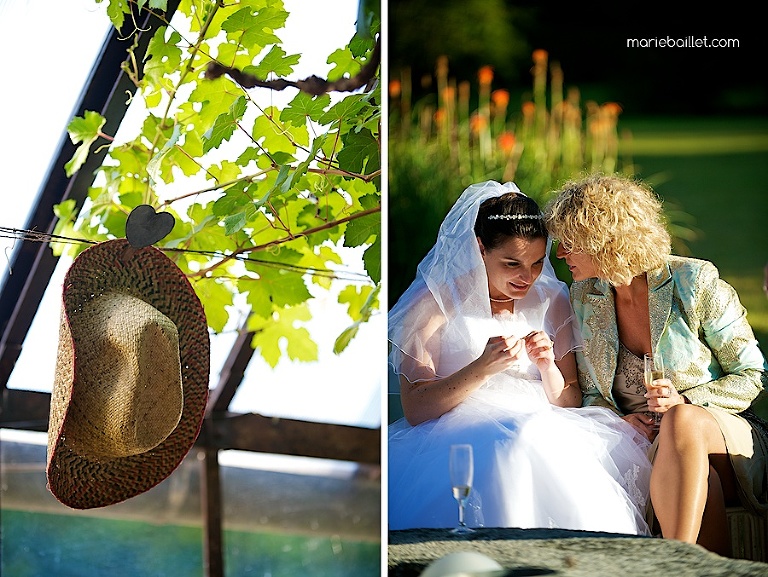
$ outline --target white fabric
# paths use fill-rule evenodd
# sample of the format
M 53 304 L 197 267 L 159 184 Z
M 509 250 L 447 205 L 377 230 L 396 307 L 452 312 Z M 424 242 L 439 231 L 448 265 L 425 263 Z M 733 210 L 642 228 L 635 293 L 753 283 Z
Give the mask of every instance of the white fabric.
M 435 245 L 418 266 L 416 278 L 394 306 L 388 316 L 389 339 L 391 344 L 390 362 L 395 372 L 409 374 L 409 357 L 421 365 L 434 367 L 437 377 L 446 377 L 481 355 L 489 337 L 499 335 L 497 327 L 488 323 L 491 313 L 487 276 L 474 229 L 479 207 L 484 200 L 510 192 L 520 192 L 515 184 L 489 181 L 468 187 L 451 209 L 441 225 Z M 547 257 L 542 272 L 524 298 L 515 302 L 515 316 L 524 317 L 532 327 L 546 332 L 554 342 L 555 357 L 560 359 L 567 353 L 580 347 L 581 337 L 574 324 L 567 286 L 557 278 Z M 513 335 L 523 337 L 525 333 Z
M 412 427 L 403 418 L 389 426 L 389 529 L 456 526 L 458 506 L 452 496 L 448 472 L 449 446 L 456 443 L 471 443 L 474 449 L 475 481 L 466 515 L 470 526 L 505 527 L 552 527 L 647 535 L 644 513 L 647 501 L 650 464 L 646 456 L 648 442 L 610 410 L 599 408 L 562 409 L 551 405 L 544 394 L 538 369 L 525 357 L 516 367 L 493 377 L 457 407 L 438 418 Z M 429 366 L 437 378 L 449 376 L 479 356 L 490 336 L 525 335 L 534 329 L 543 329 L 554 339 L 558 359 L 580 346 L 574 330 L 566 285 L 557 280 L 549 262 L 525 297 L 515 303 L 515 313 L 491 314 L 487 277 L 473 228 L 479 205 L 487 198 L 518 190 L 515 184 L 488 182 L 470 186 L 455 204 L 441 226 L 436 245 L 419 265 L 417 277 L 389 314 L 390 361 L 394 371 L 407 377 L 416 365 Z

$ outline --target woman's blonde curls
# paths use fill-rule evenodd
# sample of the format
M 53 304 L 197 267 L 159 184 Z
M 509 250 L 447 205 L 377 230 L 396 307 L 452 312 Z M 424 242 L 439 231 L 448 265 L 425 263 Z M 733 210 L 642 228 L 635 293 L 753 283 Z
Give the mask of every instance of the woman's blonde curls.
M 671 239 L 666 227 L 661 201 L 648 186 L 638 181 L 616 175 L 594 174 L 583 179 L 567 182 L 545 208 L 545 221 L 551 235 L 563 243 L 570 252 L 581 252 L 593 257 L 598 276 L 614 285 L 626 285 L 637 275 L 658 268 L 664 264 L 671 251 Z

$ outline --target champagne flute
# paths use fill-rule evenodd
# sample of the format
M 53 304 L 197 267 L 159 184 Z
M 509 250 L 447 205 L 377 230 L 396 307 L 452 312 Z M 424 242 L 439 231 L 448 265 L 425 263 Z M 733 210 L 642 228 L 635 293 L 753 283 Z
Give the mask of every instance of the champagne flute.
M 467 526 L 464 517 L 464 508 L 468 497 L 471 491 L 473 479 L 473 457 L 472 446 L 468 444 L 457 444 L 450 447 L 449 467 L 453 496 L 457 500 L 459 508 L 459 525 L 451 531 L 455 534 L 464 534 L 471 533 L 474 531 Z
M 664 378 L 664 367 L 662 355 L 658 354 L 645 353 L 644 358 L 644 379 L 646 390 L 649 390 L 654 387 L 654 381 Z M 651 410 L 650 414 L 653 418 L 654 422 L 653 427 L 658 429 L 662 414 Z

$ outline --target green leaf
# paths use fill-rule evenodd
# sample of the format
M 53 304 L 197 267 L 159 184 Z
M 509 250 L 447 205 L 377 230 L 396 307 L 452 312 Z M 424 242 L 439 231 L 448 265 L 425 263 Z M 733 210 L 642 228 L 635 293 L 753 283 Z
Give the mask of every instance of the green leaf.
M 296 126 L 282 122 L 279 117 L 279 111 L 273 108 L 268 108 L 265 113 L 255 119 L 252 131 L 253 138 L 262 143 L 263 147 L 271 153 L 284 152 L 292 155 L 296 153 L 297 145 L 305 146 L 309 144 L 309 135 L 306 125 Z
M 252 346 L 260 351 L 262 356 L 269 365 L 275 368 L 282 354 L 281 343 L 285 343 L 285 349 L 290 359 L 308 362 L 317 360 L 318 350 L 316 343 L 312 340 L 306 328 L 296 325 L 311 318 L 311 314 L 306 305 L 275 310 L 267 320 L 253 315 L 249 320 L 248 329 L 255 333 L 252 342 Z
M 74 223 L 77 215 L 76 208 L 76 201 L 73 199 L 67 199 L 53 207 L 54 214 L 58 218 L 53 233 L 54 235 L 74 237 Z M 66 252 L 70 245 L 64 243 L 52 242 L 51 248 L 55 256 L 60 256 Z
M 347 305 L 347 313 L 353 321 L 361 320 L 364 316 L 364 311 L 370 296 L 375 287 L 367 286 L 357 287 L 354 285 L 349 285 L 339 292 L 338 303 Z
M 311 297 L 304 281 L 302 273 L 288 270 L 284 270 L 268 267 L 262 267 L 260 274 L 261 289 L 269 292 L 272 302 L 279 306 L 290 306 L 302 303 Z
M 227 216 L 224 220 L 225 235 L 231 235 L 243 229 L 247 223 L 247 217 L 245 211 L 242 211 L 235 214 Z
M 288 165 L 282 165 L 279 169 L 278 174 L 272 187 L 267 193 L 267 197 L 271 196 L 276 190 L 280 190 L 282 192 L 286 192 L 290 188 L 291 178 L 289 178 L 291 171 L 291 167 Z M 267 200 L 265 199 L 261 204 Z
M 149 0 L 149 5 L 150 9 L 162 11 L 167 11 L 167 0 Z M 138 9 L 142 10 L 144 6 L 147 2 L 147 0 L 138 0 L 137 5 Z
M 338 355 L 344 351 L 357 334 L 359 330 L 360 324 L 359 322 L 355 322 L 344 330 L 334 341 L 333 352 Z
M 351 95 L 336 103 L 324 114 L 318 120 L 319 123 L 325 125 L 354 116 L 365 106 L 362 95 Z
M 210 328 L 217 332 L 223 331 L 230 317 L 225 307 L 232 306 L 233 302 L 232 292 L 226 287 L 220 279 L 212 278 L 203 278 L 194 283 L 193 286 L 202 303 L 208 324 Z
M 340 49 L 333 52 L 328 59 L 328 63 L 337 64 L 328 73 L 328 80 L 337 80 L 345 76 L 351 77 L 357 74 L 361 67 L 360 63 L 355 60 L 349 49 Z
M 223 196 L 218 199 L 213 203 L 212 212 L 215 216 L 223 217 L 237 212 L 252 200 L 249 194 L 247 194 L 247 183 L 242 181 L 228 188 Z
M 285 11 L 268 5 L 256 11 L 251 7 L 242 8 L 227 18 L 222 24 L 222 29 L 226 31 L 228 38 L 235 40 L 252 49 L 263 47 L 270 44 L 276 44 L 280 42 L 279 38 L 273 34 L 273 30 L 283 27 L 288 15 Z
M 374 243 L 365 250 L 363 257 L 364 266 L 368 275 L 373 281 L 377 283 L 381 282 L 381 236 L 378 235 Z
M 278 45 L 273 45 L 271 49 L 258 65 L 246 67 L 243 71 L 262 79 L 267 79 L 268 75 L 272 73 L 279 77 L 286 77 L 293 73 L 293 67 L 299 63 L 300 59 L 300 55 L 295 55 L 287 56 L 285 51 Z
M 106 122 L 105 118 L 96 112 L 90 111 L 86 111 L 83 117 L 75 117 L 68 126 L 68 131 L 71 141 L 75 144 L 82 143 L 76 150 L 72 158 L 65 166 L 67 176 L 71 176 L 80 169 L 85 162 L 89 153 L 91 146 L 99 136 L 101 130 Z
M 176 124 L 174 127 L 172 135 L 165 143 L 155 156 L 151 158 L 146 167 L 151 186 L 155 186 L 156 181 L 160 180 L 159 175 L 161 163 L 167 154 L 172 150 L 179 139 L 181 131 L 180 125 Z
M 381 230 L 381 216 L 379 212 L 368 214 L 355 219 L 347 223 L 345 234 L 344 246 L 352 247 L 359 246 L 367 242 L 373 237 L 378 236 Z
M 285 109 L 281 112 L 280 119 L 284 122 L 289 122 L 296 126 L 304 126 L 308 119 L 314 121 L 318 121 L 325 112 L 325 108 L 330 104 L 330 96 L 326 94 L 320 96 L 314 97 L 304 92 L 300 91 L 298 93 Z
M 230 112 L 232 104 L 242 95 L 242 90 L 231 81 L 223 77 L 212 81 L 199 82 L 196 87 L 189 96 L 190 108 L 194 110 L 199 110 L 196 117 L 196 125 L 200 127 L 199 130 L 206 130 L 213 125 L 219 116 Z
M 150 41 L 145 55 L 144 76 L 154 84 L 162 86 L 164 75 L 173 73 L 179 69 L 181 61 L 182 52 L 178 45 L 182 40 L 181 36 L 177 31 L 172 31 L 167 40 L 166 37 L 167 27 L 159 27 Z
M 246 100 L 244 96 L 239 96 L 226 113 L 219 115 L 216 120 L 213 126 L 203 137 L 203 152 L 207 153 L 214 149 L 219 147 L 223 142 L 229 140 L 233 134 L 246 109 Z
M 225 160 L 218 165 L 210 166 L 207 170 L 208 175 L 212 177 L 215 181 L 219 185 L 237 180 L 241 175 L 241 167 L 235 163 Z
M 363 194 L 359 199 L 360 206 L 365 210 L 369 210 L 381 206 L 381 197 L 377 194 Z
M 122 27 L 124 22 L 124 15 L 130 13 L 130 6 L 128 0 L 107 0 L 108 4 L 107 9 L 107 15 L 115 28 L 119 31 Z M 96 0 L 98 4 L 104 0 Z
M 356 37 L 360 37 L 368 39 L 372 38 L 378 26 L 381 16 L 381 8 L 379 0 L 358 0 L 358 8 L 356 24 Z
M 380 169 L 380 152 L 378 142 L 367 128 L 359 132 L 349 132 L 342 138 L 344 145 L 342 149 L 337 156 L 339 163 L 339 167 L 344 170 L 358 174 L 370 174 Z
M 378 307 L 378 296 L 380 289 L 378 282 L 376 287 L 364 286 L 358 291 L 355 286 L 350 285 L 340 292 L 338 300 L 339 304 L 348 304 L 347 310 L 349 315 L 355 322 L 344 330 L 335 341 L 333 349 L 335 354 L 340 354 L 357 334 L 361 324 L 368 321 L 373 313 Z

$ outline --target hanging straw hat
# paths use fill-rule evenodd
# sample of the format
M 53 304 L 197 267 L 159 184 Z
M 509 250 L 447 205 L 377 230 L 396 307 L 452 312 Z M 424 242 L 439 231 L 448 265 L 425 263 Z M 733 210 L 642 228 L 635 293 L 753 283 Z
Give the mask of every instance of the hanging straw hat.
M 79 254 L 64 279 L 57 363 L 50 408 L 47 475 L 49 489 L 57 499 L 71 508 L 82 509 L 112 505 L 148 490 L 170 475 L 193 445 L 200 430 L 208 396 L 209 340 L 206 319 L 200 302 L 185 275 L 166 255 L 151 246 L 135 249 L 124 239 L 100 242 Z

